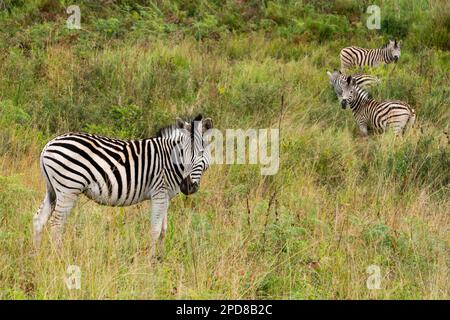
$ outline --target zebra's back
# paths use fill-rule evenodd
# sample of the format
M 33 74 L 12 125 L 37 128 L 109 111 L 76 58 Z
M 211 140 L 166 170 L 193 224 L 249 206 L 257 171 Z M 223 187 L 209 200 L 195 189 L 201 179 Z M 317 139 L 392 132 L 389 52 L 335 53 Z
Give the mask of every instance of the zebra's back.
M 352 76 L 355 80 L 356 84 L 357 85 L 363 88 L 366 87 L 376 84 L 380 84 L 380 80 L 375 76 L 370 75 L 366 74 L 356 74 Z M 345 81 L 345 79 L 340 80 L 343 81 Z

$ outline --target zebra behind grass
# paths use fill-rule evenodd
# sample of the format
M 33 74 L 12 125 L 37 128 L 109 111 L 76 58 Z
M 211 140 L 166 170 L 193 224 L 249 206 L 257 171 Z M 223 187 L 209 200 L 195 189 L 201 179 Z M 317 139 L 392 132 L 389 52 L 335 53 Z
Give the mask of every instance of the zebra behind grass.
M 368 93 L 356 85 L 356 81 L 349 75 L 346 81 L 342 87 L 342 99 L 341 103 L 343 110 L 349 105 L 358 124 L 360 130 L 363 135 L 367 136 L 369 127 L 380 133 L 384 132 L 391 127 L 396 135 L 402 134 L 406 128 L 410 127 L 414 124 L 416 117 L 415 111 L 407 103 L 400 101 L 388 101 L 378 102 L 370 98 Z
M 400 50 L 401 41 L 397 42 L 397 40 L 390 40 L 386 45 L 381 48 L 375 49 L 369 49 L 352 46 L 350 47 L 343 48 L 340 53 L 341 71 L 344 72 L 349 69 L 353 67 L 360 67 L 367 66 L 372 67 L 377 66 L 383 63 L 388 64 L 395 61 L 396 62 L 400 58 L 401 48 Z
M 209 166 L 210 155 L 205 145 L 204 132 L 212 128 L 212 119 L 203 119 L 200 115 L 188 123 L 178 118 L 176 124 L 160 130 L 155 138 L 127 141 L 83 133 L 70 133 L 59 136 L 47 143 L 41 154 L 40 161 L 41 169 L 46 182 L 47 192 L 44 200 L 33 220 L 35 247 L 40 246 L 43 227 L 49 221 L 52 237 L 57 247 L 61 246 L 64 223 L 79 196 L 83 194 L 98 203 L 111 206 L 127 206 L 151 199 L 151 216 L 152 256 L 154 255 L 157 239 L 161 245 L 167 229 L 167 212 L 170 199 L 181 191 L 188 196 L 199 189 L 200 179 Z
M 341 99 L 342 95 L 342 87 L 346 82 L 347 76 L 341 73 L 341 71 L 334 71 L 333 73 L 326 71 L 329 77 L 330 83 L 333 87 L 336 94 L 339 100 Z M 356 85 L 362 88 L 365 88 L 379 83 L 381 81 L 376 77 L 371 75 L 363 74 L 356 74 L 351 76 L 355 81 Z

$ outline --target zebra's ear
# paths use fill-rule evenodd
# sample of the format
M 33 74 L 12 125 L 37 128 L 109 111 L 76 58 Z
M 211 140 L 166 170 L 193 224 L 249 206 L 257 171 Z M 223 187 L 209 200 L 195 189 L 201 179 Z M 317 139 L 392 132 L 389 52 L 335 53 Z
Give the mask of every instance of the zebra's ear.
M 176 120 L 176 127 L 180 129 L 184 129 L 186 126 L 186 122 L 182 119 L 177 117 Z
M 207 118 L 203 120 L 203 132 L 207 131 L 208 130 L 213 128 L 213 122 L 211 118 Z
M 348 76 L 346 82 L 347 80 L 347 84 L 350 85 L 352 82 L 352 76 Z

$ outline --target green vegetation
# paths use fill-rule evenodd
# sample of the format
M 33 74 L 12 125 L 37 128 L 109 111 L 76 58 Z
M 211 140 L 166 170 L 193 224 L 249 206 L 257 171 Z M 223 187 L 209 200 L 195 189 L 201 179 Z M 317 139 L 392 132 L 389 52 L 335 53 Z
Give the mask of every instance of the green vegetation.
M 241 298 L 336 299 L 349 298 L 450 299 L 449 283 L 450 245 L 450 153 L 448 137 L 450 118 L 450 5 L 448 1 L 403 0 L 365 1 L 347 0 L 271 1 L 267 0 L 79 1 L 82 30 L 66 29 L 68 1 L 45 1 L 5 0 L 0 3 L 0 243 L 0 299 L 99 298 Z M 35 255 L 32 249 L 32 217 L 44 197 L 44 184 L 39 171 L 39 151 L 52 136 L 75 129 L 125 138 L 150 137 L 157 128 L 174 120 L 176 116 L 202 113 L 212 118 L 219 129 L 278 127 L 282 95 L 287 107 L 281 122 L 281 165 L 278 175 L 263 177 L 255 165 L 216 165 L 205 174 L 200 191 L 192 197 L 179 196 L 171 202 L 165 259 L 153 266 L 149 263 L 150 228 L 147 203 L 128 208 L 103 207 L 83 199 L 69 218 L 64 238 L 65 250 L 59 256 L 45 233 L 42 250 Z M 402 38 L 402 55 L 396 67 L 390 65 L 369 71 L 382 79 L 382 84 L 372 90 L 375 98 L 407 100 L 417 112 L 417 127 L 398 139 L 391 134 L 361 139 L 351 113 L 340 108 L 325 71 L 339 68 L 339 50 L 346 46 L 381 47 L 390 37 Z M 82 290 L 67 290 L 64 280 L 67 265 L 80 265 L 82 272 Z M 367 30 L 365 9 L 371 4 L 381 5 L 382 30 Z M 367 290 L 368 265 L 379 265 L 382 273 L 381 290 Z

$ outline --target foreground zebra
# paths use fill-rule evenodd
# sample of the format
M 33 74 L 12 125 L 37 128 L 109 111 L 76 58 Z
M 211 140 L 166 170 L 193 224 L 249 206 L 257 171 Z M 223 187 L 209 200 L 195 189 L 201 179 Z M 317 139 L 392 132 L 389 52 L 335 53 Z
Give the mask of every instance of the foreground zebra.
M 360 130 L 363 135 L 367 136 L 369 127 L 380 133 L 384 132 L 391 127 L 396 135 L 403 133 L 406 128 L 410 127 L 414 124 L 416 116 L 415 111 L 407 103 L 400 101 L 390 101 L 378 102 L 370 98 L 368 93 L 356 85 L 356 81 L 349 75 L 346 81 L 342 87 L 342 99 L 341 104 L 344 109 L 349 105 L 358 124 Z
M 335 71 L 332 73 L 327 70 L 327 74 L 329 77 L 330 83 L 333 87 L 335 92 L 340 100 L 342 96 L 342 87 L 346 82 L 347 76 L 341 73 L 341 71 Z M 355 80 L 356 85 L 362 88 L 368 87 L 372 85 L 377 84 L 380 82 L 378 78 L 374 76 L 365 74 L 356 74 L 351 77 Z
M 367 66 L 372 67 L 377 66 L 383 63 L 388 64 L 395 61 L 396 62 L 400 57 L 401 50 L 400 47 L 401 41 L 397 42 L 397 40 L 390 40 L 388 44 L 387 44 L 381 48 L 375 49 L 367 49 L 353 46 L 342 49 L 340 53 L 341 71 L 344 72 L 349 69 L 353 67 L 360 67 Z
M 61 246 L 64 223 L 81 193 L 98 203 L 111 206 L 127 206 L 151 199 L 151 216 L 152 256 L 154 255 L 157 239 L 162 244 L 167 228 L 167 212 L 170 199 L 181 191 L 188 196 L 198 190 L 202 175 L 209 167 L 210 155 L 205 145 L 204 132 L 212 128 L 212 119 L 202 120 L 201 114 L 189 123 L 177 118 L 176 124 L 160 130 L 155 138 L 127 141 L 83 133 L 70 133 L 59 136 L 47 143 L 41 154 L 40 165 L 46 184 L 47 191 L 44 201 L 33 219 L 34 235 L 34 244 L 38 248 L 41 242 L 41 236 L 44 225 L 49 222 L 52 237 L 57 247 Z

